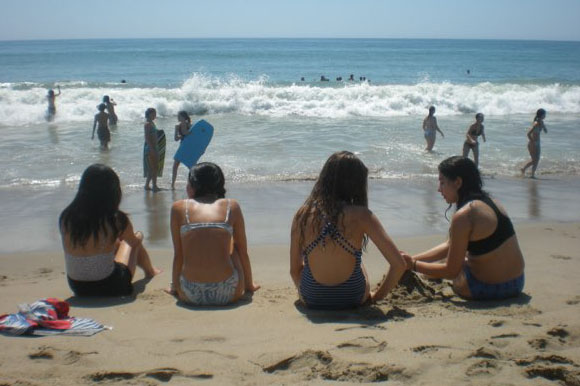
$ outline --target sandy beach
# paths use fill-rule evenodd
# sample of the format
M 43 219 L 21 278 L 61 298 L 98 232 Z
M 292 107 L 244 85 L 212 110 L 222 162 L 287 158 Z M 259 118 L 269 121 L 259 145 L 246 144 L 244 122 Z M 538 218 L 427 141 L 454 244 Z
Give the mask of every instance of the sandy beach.
M 73 296 L 66 283 L 62 252 L 7 253 L 0 256 L 0 312 L 5 313 L 17 312 L 17 305 L 48 297 L 62 298 L 70 303 L 72 316 L 93 318 L 112 328 L 90 337 L 0 337 L 3 349 L 0 354 L 0 385 L 125 384 L 151 385 L 204 383 L 211 384 L 343 384 L 386 381 L 392 384 L 499 384 L 508 385 L 531 384 L 580 385 L 580 254 L 580 223 L 537 222 L 515 225 L 526 262 L 526 282 L 523 297 L 497 302 L 468 302 L 454 296 L 447 282 L 428 282 L 411 275 L 385 300 L 376 305 L 345 312 L 308 311 L 299 304 L 289 276 L 287 244 L 250 246 L 255 278 L 263 288 L 234 307 L 221 308 L 191 308 L 178 303 L 163 291 L 170 280 L 172 253 L 170 249 L 151 249 L 152 258 L 165 272 L 147 282 L 138 271 L 135 296 L 115 299 L 82 299 Z M 399 248 L 412 253 L 425 249 L 444 239 L 445 233 L 430 236 L 396 238 Z M 375 284 L 386 270 L 386 262 L 372 246 L 362 257 Z

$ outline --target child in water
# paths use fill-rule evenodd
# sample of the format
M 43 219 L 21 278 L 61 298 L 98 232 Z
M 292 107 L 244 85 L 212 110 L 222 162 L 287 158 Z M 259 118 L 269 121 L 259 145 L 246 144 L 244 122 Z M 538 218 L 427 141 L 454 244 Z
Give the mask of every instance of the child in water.
M 56 97 L 61 95 L 61 93 L 60 86 L 57 86 L 58 90 L 58 94 L 55 94 L 54 90 L 53 89 L 49 89 L 47 95 L 48 109 L 47 107 L 46 117 L 47 121 L 53 121 L 56 114 L 56 110 L 55 101 Z
M 118 118 L 115 112 L 115 110 L 114 106 L 116 106 L 116 104 L 112 98 L 111 99 L 108 95 L 104 95 L 106 96 L 103 96 L 103 102 L 106 106 L 107 111 L 109 115 L 109 125 L 113 126 L 117 124 Z
M 101 149 L 108 149 L 108 144 L 110 141 L 110 133 L 108 125 L 109 115 L 105 112 L 106 106 L 103 102 L 97 106 L 99 112 L 94 116 L 94 121 L 92 135 L 91 139 L 94 139 L 95 129 L 97 127 L 97 133 L 100 143 Z

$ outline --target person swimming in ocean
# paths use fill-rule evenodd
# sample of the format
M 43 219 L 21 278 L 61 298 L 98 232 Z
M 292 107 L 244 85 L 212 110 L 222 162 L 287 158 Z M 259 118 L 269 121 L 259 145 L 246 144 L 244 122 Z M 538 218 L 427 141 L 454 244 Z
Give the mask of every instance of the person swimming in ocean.
M 56 112 L 55 101 L 56 97 L 61 95 L 61 91 L 60 86 L 57 86 L 58 90 L 58 94 L 55 94 L 54 90 L 53 89 L 49 89 L 47 95 L 48 109 L 47 107 L 46 117 L 47 121 L 53 121 L 56 114 Z
M 109 114 L 105 113 L 106 106 L 103 102 L 97 106 L 99 111 L 94 117 L 94 121 L 93 126 L 92 135 L 91 139 L 94 139 L 95 129 L 97 129 L 97 135 L 100 142 L 101 149 L 105 150 L 108 149 L 108 144 L 110 141 L 110 131 L 108 126 Z
M 473 153 L 475 166 L 478 166 L 479 154 L 479 145 L 478 138 L 480 135 L 485 143 L 486 140 L 483 123 L 484 119 L 484 115 L 481 113 L 477 113 L 475 116 L 476 122 L 469 126 L 466 136 L 466 139 L 463 146 L 463 157 L 468 157 L 470 151 L 474 152 Z
M 436 110 L 434 106 L 429 106 L 429 112 L 428 116 L 424 119 L 422 127 L 423 127 L 425 140 L 427 141 L 426 151 L 432 151 L 436 138 L 436 132 L 438 131 L 444 139 L 444 135 L 438 126 L 436 118 L 434 115 Z

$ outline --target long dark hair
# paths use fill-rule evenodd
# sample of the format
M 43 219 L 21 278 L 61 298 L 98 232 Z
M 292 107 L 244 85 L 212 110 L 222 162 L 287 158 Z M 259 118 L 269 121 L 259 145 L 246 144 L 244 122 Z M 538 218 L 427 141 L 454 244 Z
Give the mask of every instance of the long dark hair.
M 217 196 L 217 198 L 224 198 L 226 192 L 225 187 L 225 177 L 220 167 L 214 163 L 208 162 L 203 162 L 193 166 L 190 170 L 188 180 L 191 187 L 195 189 L 194 198 L 201 197 L 212 194 Z
M 300 226 L 300 240 L 299 244 L 301 250 L 304 239 L 304 230 L 311 215 L 313 226 L 317 229 L 321 227 L 323 219 L 336 225 L 345 205 L 355 205 L 368 207 L 367 181 L 368 169 L 361 160 L 352 153 L 347 151 L 340 151 L 331 155 L 325 163 L 315 184 L 309 196 L 296 215 Z M 366 245 L 366 237 L 362 246 Z
M 468 158 L 460 156 L 454 156 L 446 159 L 439 164 L 438 169 L 441 174 L 448 179 L 454 181 L 459 177 L 463 180 L 461 186 L 458 190 L 458 199 L 456 205 L 456 209 L 459 209 L 473 199 L 490 197 L 488 193 L 482 189 L 483 183 L 478 169 L 474 162 Z
M 118 175 L 109 167 L 102 164 L 93 164 L 86 169 L 81 178 L 78 191 L 74 199 L 62 212 L 59 219 L 59 225 L 62 231 L 68 235 L 73 246 L 84 246 L 92 235 L 95 243 L 101 238 L 113 240 L 119 236 L 127 227 L 129 220 L 127 214 L 119 210 L 122 194 Z
M 541 108 L 537 110 L 536 115 L 534 119 L 534 122 L 538 121 L 541 115 L 542 119 L 544 116 L 545 118 L 546 112 L 543 108 Z
M 178 117 L 181 117 L 187 121 L 190 126 L 191 126 L 191 120 L 190 116 L 187 111 L 182 110 L 178 112 Z

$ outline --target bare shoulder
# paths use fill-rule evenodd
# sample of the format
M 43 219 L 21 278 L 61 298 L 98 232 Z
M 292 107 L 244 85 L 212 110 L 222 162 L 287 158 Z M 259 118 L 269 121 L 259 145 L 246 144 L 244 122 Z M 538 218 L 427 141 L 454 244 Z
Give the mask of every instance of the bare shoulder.
M 363 206 L 355 205 L 347 205 L 343 210 L 344 215 L 347 219 L 351 219 L 357 221 L 368 221 L 372 219 L 373 213 L 369 208 Z

